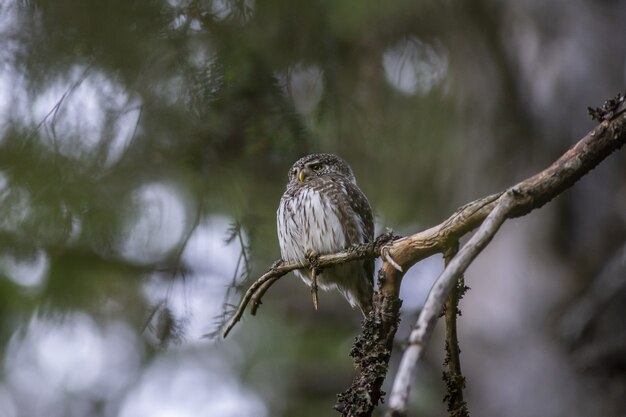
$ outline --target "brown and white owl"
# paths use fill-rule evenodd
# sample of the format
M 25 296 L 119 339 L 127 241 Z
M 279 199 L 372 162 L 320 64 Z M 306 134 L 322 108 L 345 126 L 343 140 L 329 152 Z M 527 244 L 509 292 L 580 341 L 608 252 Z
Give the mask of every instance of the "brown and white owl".
M 281 199 L 277 214 L 277 227 L 282 259 L 289 262 L 305 262 L 308 254 L 312 252 L 322 255 L 341 251 L 352 245 L 370 242 L 374 239 L 373 215 L 369 202 L 358 186 L 350 166 L 341 158 L 332 154 L 311 154 L 298 160 L 289 171 L 287 188 Z M 368 259 L 323 268 L 317 279 L 318 286 L 323 289 L 337 288 L 353 307 L 357 305 L 365 316 L 371 310 L 373 291 L 374 260 Z M 295 272 L 310 286 L 312 281 L 310 270 L 300 269 Z

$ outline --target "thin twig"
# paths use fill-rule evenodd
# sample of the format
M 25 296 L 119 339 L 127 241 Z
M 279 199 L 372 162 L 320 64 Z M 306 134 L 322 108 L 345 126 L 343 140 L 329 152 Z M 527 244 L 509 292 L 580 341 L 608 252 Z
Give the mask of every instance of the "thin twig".
M 318 271 L 316 267 L 312 267 L 314 268 L 311 268 L 311 292 L 313 305 L 316 311 L 318 310 L 318 288 L 317 279 Z
M 267 282 L 271 280 L 276 280 L 291 271 L 296 269 L 301 266 L 295 263 L 289 264 L 281 264 L 272 268 L 253 283 L 246 292 L 233 316 L 225 328 L 223 335 L 223 337 L 227 337 L 227 336 L 234 326 L 241 318 L 246 307 L 257 291 L 261 287 Z
M 270 279 L 266 281 L 261 285 L 259 287 L 254 293 L 251 299 L 251 306 L 250 311 L 251 315 L 256 315 L 258 308 L 262 304 L 261 300 L 266 291 L 277 281 L 284 275 L 275 276 Z
M 384 248 L 382 252 L 382 255 L 385 260 L 394 267 L 397 271 L 402 272 L 404 272 L 401 266 L 393 259 L 389 253 L 389 252 L 388 248 Z

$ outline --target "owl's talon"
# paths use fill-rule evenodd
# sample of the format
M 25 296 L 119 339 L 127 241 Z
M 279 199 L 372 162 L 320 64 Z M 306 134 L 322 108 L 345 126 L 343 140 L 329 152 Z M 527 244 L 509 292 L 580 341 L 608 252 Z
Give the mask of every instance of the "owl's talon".
M 308 260 L 310 264 L 312 264 L 316 263 L 320 256 L 321 255 L 314 250 L 311 250 L 307 252 L 306 256 L 307 262 Z

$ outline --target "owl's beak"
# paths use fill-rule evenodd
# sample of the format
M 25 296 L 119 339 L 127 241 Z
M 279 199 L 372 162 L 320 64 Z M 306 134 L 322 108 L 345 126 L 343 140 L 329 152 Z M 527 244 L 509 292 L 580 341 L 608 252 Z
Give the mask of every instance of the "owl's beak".
M 310 170 L 306 167 L 305 167 L 298 172 L 298 178 L 300 182 L 302 182 L 311 174 Z

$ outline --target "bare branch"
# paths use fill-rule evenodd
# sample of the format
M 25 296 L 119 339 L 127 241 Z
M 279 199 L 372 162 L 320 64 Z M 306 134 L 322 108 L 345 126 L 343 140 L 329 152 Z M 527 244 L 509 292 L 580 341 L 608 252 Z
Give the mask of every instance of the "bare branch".
M 402 358 L 393 386 L 389 401 L 390 407 L 388 415 L 400 416 L 405 414 L 409 393 L 410 384 L 413 379 L 414 372 L 417 362 L 422 356 L 426 345 L 431 335 L 442 308 L 449 293 L 456 283 L 458 279 L 479 253 L 486 247 L 514 207 L 514 194 L 511 190 L 501 196 L 494 209 L 485 220 L 479 229 L 452 260 L 434 284 L 429 294 L 415 326 L 409 337 L 409 345 Z
M 390 243 L 384 249 L 404 272 L 417 262 L 436 253 L 442 253 L 461 237 L 476 228 L 490 215 L 490 222 L 481 229 L 487 236 L 507 218 L 518 217 L 544 205 L 573 184 L 626 142 L 626 106 L 622 100 L 603 113 L 604 120 L 549 167 L 536 175 L 518 184 L 505 193 L 499 193 L 479 199 L 460 208 L 444 222 L 429 229 Z M 379 275 L 380 294 L 375 303 L 375 311 L 381 311 L 380 321 L 366 322 L 363 330 L 363 335 L 379 334 L 374 343 L 368 344 L 366 349 L 361 349 L 359 357 L 355 358 L 357 373 L 350 388 L 339 396 L 338 403 L 334 406 L 345 416 L 369 417 L 379 400 L 383 379 L 379 373 L 369 371 L 367 361 L 360 359 L 369 355 L 384 358 L 379 352 L 391 349 L 399 317 L 399 309 L 384 306 L 397 306 L 400 302 L 398 297 L 403 273 L 384 258 Z M 402 377 L 408 380 L 415 362 L 419 358 L 432 326 L 452 285 L 449 280 L 460 271 L 464 270 L 478 252 L 472 253 L 478 246 L 468 247 L 463 258 L 456 257 L 439 279 L 429 296 L 433 313 L 424 311 L 418 321 L 419 325 L 425 327 L 418 331 L 426 335 L 421 341 L 422 345 L 411 349 L 412 361 L 408 356 L 402 359 L 407 363 L 405 373 Z M 406 383 L 397 381 L 397 388 L 390 415 L 400 415 L 407 396 Z M 377 362 L 376 366 L 385 370 L 388 362 Z M 413 345 L 420 344 L 420 337 L 412 337 Z
M 275 281 L 287 273 L 300 267 L 300 265 L 294 263 L 286 264 L 279 263 L 277 266 L 274 266 L 251 285 L 246 292 L 233 316 L 225 328 L 223 335 L 223 337 L 227 337 L 227 336 L 234 326 L 241 318 L 248 304 L 259 288 L 263 287 L 265 283 L 273 280 Z M 260 300 L 256 300 L 257 305 Z M 268 289 L 266 287 L 263 293 Z
M 462 373 L 460 358 L 460 350 L 457 332 L 457 319 L 460 314 L 458 304 L 468 287 L 465 286 L 463 276 L 461 273 L 454 287 L 450 292 L 447 298 L 444 308 L 446 329 L 445 355 L 444 365 L 447 369 L 443 371 L 443 380 L 446 387 L 446 394 L 443 399 L 447 404 L 447 409 L 450 417 L 469 417 L 469 411 L 466 403 L 463 398 L 463 390 L 465 387 L 465 378 Z M 458 252 L 458 243 L 448 249 L 444 254 L 445 265 L 447 266 L 453 258 Z
M 315 310 L 317 311 L 318 309 L 318 286 L 317 281 L 318 271 L 316 267 L 312 267 L 314 268 L 311 268 L 311 292 L 313 305 Z
M 262 303 L 261 300 L 266 291 L 277 281 L 285 274 L 282 275 L 274 276 L 267 280 L 261 285 L 258 288 L 254 293 L 251 299 L 252 304 L 250 310 L 251 315 L 256 315 L 258 309 Z

